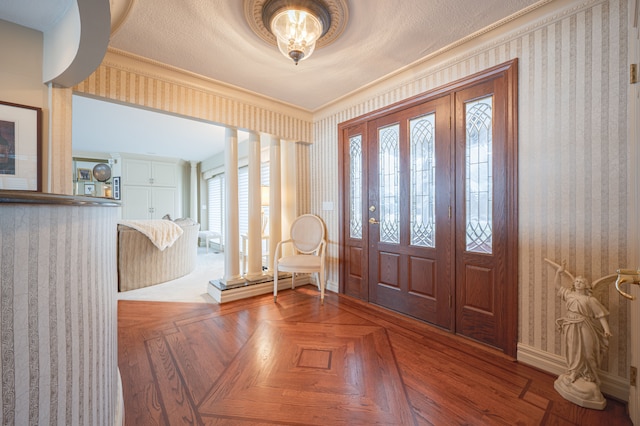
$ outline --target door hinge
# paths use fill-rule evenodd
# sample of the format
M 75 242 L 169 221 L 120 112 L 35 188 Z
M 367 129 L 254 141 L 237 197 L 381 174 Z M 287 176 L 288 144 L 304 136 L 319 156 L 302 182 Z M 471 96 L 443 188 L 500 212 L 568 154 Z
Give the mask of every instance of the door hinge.
M 637 368 L 634 366 L 630 366 L 630 386 L 634 386 L 634 388 L 637 384 Z
M 636 84 L 638 81 L 638 68 L 637 64 L 630 64 L 630 84 Z
M 452 215 L 452 208 L 450 205 L 448 208 L 448 218 L 451 219 Z
M 452 118 L 450 115 L 449 122 L 449 129 L 453 128 L 452 127 Z

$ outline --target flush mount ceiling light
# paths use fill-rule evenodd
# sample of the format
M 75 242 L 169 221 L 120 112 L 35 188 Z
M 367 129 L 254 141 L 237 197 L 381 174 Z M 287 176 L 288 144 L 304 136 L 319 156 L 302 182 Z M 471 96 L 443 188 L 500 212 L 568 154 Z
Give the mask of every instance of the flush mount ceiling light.
M 285 57 L 292 59 L 296 65 L 301 60 L 307 59 L 317 47 L 326 46 L 335 40 L 345 28 L 348 16 L 346 0 L 245 0 L 245 18 L 254 32 L 269 44 L 276 45 Z

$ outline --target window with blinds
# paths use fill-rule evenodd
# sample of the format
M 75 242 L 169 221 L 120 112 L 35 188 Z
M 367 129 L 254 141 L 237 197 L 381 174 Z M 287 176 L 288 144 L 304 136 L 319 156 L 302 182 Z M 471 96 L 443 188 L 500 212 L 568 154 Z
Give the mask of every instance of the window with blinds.
M 223 245 L 225 240 L 225 223 L 224 219 L 225 215 L 225 181 L 224 174 L 218 174 L 208 180 L 208 194 L 209 230 L 219 232 L 222 236 Z M 248 206 L 248 166 L 243 166 L 238 169 L 238 195 L 239 235 L 247 234 L 248 230 L 249 211 Z M 261 186 L 269 186 L 269 162 L 265 162 L 261 164 Z M 265 215 L 268 219 L 268 205 L 262 208 Z
M 224 232 L 224 204 L 225 196 L 224 189 L 225 181 L 224 174 L 220 174 L 208 179 L 208 216 L 209 230 L 220 233 L 223 246 L 225 239 Z
M 248 220 L 249 216 L 248 205 L 248 167 L 244 166 L 239 168 L 238 175 L 238 193 L 239 211 L 238 209 L 239 217 L 239 235 L 248 234 Z

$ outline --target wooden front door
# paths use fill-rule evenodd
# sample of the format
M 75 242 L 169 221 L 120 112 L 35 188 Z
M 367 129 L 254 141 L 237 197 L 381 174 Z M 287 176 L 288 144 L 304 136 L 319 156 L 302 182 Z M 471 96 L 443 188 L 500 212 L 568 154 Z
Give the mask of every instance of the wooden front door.
M 366 225 L 369 229 L 368 281 L 370 302 L 395 310 L 446 328 L 451 328 L 450 304 L 452 284 L 452 226 L 454 222 L 449 216 L 449 208 L 453 201 L 450 115 L 450 97 L 446 96 L 373 120 L 368 127 L 367 150 L 368 195 Z
M 403 313 L 500 349 L 510 355 L 515 356 L 517 333 L 517 313 L 516 114 L 516 60 L 433 92 L 340 125 L 342 171 L 341 284 L 342 292 Z

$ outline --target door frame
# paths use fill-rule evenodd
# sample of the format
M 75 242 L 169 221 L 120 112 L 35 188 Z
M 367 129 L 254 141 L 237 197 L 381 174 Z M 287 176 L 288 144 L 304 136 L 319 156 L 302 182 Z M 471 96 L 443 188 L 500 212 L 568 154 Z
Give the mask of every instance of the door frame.
M 517 180 L 518 148 L 517 138 L 518 118 L 517 97 L 518 79 L 517 70 L 518 60 L 516 58 L 459 80 L 452 82 L 363 115 L 338 124 L 338 136 L 339 186 L 340 190 L 339 205 L 339 285 L 339 292 L 345 294 L 345 283 L 348 278 L 347 264 L 351 255 L 348 251 L 347 242 L 349 238 L 349 223 L 345 213 L 345 208 L 348 204 L 349 191 L 344 191 L 346 178 L 348 178 L 348 157 L 345 153 L 345 148 L 349 142 L 348 134 L 350 130 L 359 126 L 366 135 L 368 123 L 376 119 L 469 87 L 479 83 L 504 76 L 506 83 L 506 106 L 505 128 L 507 136 L 507 164 L 512 167 L 506 171 L 507 176 L 506 187 L 508 203 L 506 215 L 507 241 L 507 254 L 504 259 L 506 271 L 506 283 L 504 298 L 504 319 L 503 323 L 504 339 L 503 353 L 514 358 L 517 350 L 518 310 L 518 189 Z M 359 263 L 364 264 L 368 261 L 368 244 L 362 244 L 361 256 L 365 259 Z M 368 301 L 368 291 L 361 291 L 355 296 Z M 368 217 L 365 212 L 366 206 L 363 202 L 362 218 Z M 363 239 L 369 236 L 363 232 Z M 451 330 L 455 330 L 454 323 Z

